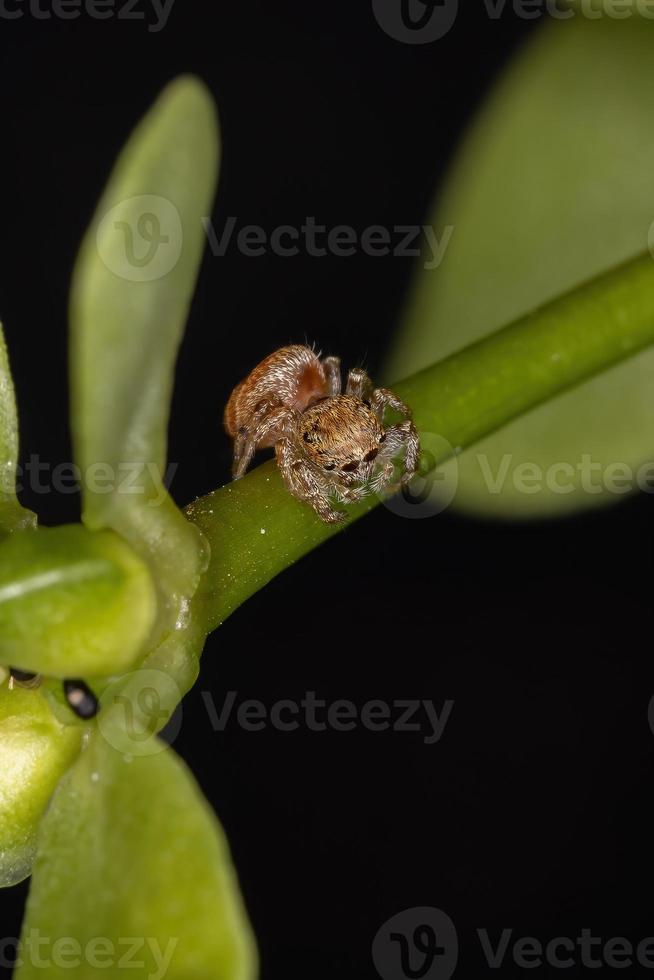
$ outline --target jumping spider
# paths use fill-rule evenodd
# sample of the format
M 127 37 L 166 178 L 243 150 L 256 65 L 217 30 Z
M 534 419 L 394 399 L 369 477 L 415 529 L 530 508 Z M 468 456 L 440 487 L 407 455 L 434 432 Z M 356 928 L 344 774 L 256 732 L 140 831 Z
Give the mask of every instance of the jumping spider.
M 225 409 L 224 422 L 227 433 L 234 439 L 233 479 L 244 475 L 256 450 L 274 446 L 278 465 L 287 488 L 295 497 L 310 504 L 322 520 L 329 523 L 342 521 L 346 515 L 333 507 L 332 500 L 351 502 L 388 487 L 394 476 L 393 458 L 404 455 L 404 471 L 400 483 L 407 483 L 416 471 L 419 453 L 419 438 L 411 417 L 411 411 L 391 390 L 374 387 L 366 372 L 359 368 L 350 370 L 343 395 L 339 357 L 327 357 L 322 359 L 308 346 L 292 345 L 277 350 L 262 361 L 233 391 Z M 387 406 L 402 415 L 405 420 L 385 427 L 383 417 Z

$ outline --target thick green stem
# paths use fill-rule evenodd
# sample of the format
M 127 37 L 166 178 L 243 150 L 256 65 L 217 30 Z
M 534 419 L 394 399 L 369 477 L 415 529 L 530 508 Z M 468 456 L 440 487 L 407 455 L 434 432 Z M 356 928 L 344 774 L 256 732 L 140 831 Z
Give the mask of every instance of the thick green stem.
M 434 467 L 448 455 L 447 445 L 457 452 L 542 402 L 612 366 L 654 342 L 654 263 L 649 253 L 618 267 L 393 387 L 412 408 L 420 431 L 436 434 L 443 438 L 444 452 L 429 462 Z M 211 563 L 195 601 L 195 612 L 208 632 L 275 575 L 348 525 L 324 525 L 307 506 L 294 500 L 283 487 L 273 461 L 252 470 L 243 480 L 222 488 L 188 506 L 186 515 L 201 527 L 212 547 Z M 381 501 L 374 496 L 348 509 L 350 520 L 357 519 Z

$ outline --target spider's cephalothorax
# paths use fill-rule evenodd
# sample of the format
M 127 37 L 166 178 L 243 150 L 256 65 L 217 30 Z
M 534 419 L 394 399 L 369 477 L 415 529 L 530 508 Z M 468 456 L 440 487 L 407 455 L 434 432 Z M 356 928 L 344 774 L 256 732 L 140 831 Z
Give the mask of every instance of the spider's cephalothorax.
M 279 467 L 286 486 L 293 495 L 311 505 L 322 520 L 332 523 L 342 520 L 346 516 L 333 506 L 333 500 L 352 501 L 390 486 L 394 476 L 394 458 L 404 456 L 404 471 L 400 482 L 407 482 L 416 472 L 419 452 L 419 439 L 408 407 L 388 389 L 375 388 L 364 370 L 354 369 L 349 372 L 345 394 L 341 393 L 340 360 L 334 356 L 322 359 L 307 346 L 293 345 L 278 350 L 262 361 L 233 391 L 225 411 L 224 421 L 227 432 L 234 440 L 233 477 L 238 478 L 244 474 L 257 448 L 274 446 Z M 384 427 L 384 413 L 387 407 L 403 416 L 403 421 Z

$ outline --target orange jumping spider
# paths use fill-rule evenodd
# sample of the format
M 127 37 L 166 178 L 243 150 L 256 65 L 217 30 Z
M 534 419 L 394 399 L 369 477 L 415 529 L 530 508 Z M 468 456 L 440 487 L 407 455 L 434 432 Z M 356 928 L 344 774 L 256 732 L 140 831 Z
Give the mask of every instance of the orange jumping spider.
M 389 486 L 394 476 L 393 458 L 404 455 L 404 473 L 400 482 L 408 482 L 416 471 L 419 453 L 419 438 L 408 407 L 388 389 L 375 388 L 363 368 L 349 371 L 345 394 L 341 393 L 340 359 L 335 357 L 321 358 L 307 346 L 293 345 L 277 350 L 262 361 L 233 391 L 225 409 L 224 424 L 227 432 L 234 440 L 233 478 L 237 479 L 244 475 L 257 448 L 274 447 L 278 465 L 287 489 L 297 498 L 310 504 L 323 521 L 330 523 L 342 521 L 346 515 L 333 507 L 332 501 L 351 502 Z M 404 416 L 404 421 L 384 427 L 383 416 L 387 406 Z

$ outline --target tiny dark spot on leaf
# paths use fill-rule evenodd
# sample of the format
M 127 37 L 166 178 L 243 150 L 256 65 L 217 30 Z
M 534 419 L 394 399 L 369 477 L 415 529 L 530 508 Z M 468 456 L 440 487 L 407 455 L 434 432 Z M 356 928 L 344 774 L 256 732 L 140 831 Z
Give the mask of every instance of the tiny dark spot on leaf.
M 66 699 L 73 712 L 81 719 L 87 720 L 93 717 L 98 713 L 99 705 L 98 700 L 85 682 L 79 679 L 69 679 L 63 681 L 63 686 Z

